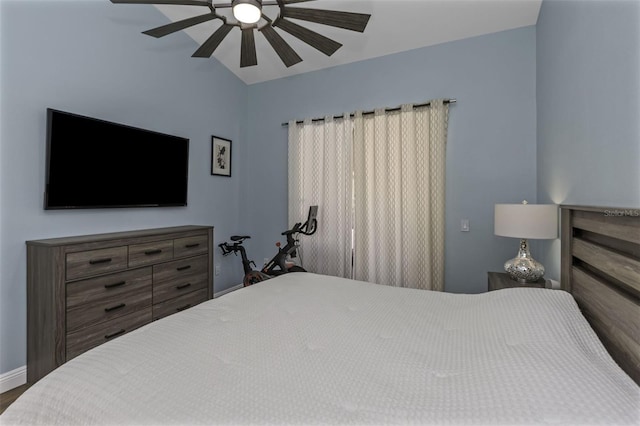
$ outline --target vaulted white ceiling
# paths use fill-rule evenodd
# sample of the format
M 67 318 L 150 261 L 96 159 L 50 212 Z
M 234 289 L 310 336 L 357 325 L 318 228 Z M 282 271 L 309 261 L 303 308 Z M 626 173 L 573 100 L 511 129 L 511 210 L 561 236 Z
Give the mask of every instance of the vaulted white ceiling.
M 296 21 L 301 25 L 344 44 L 339 50 L 329 57 L 283 31 L 277 30 L 304 61 L 289 68 L 285 67 L 273 49 L 261 35 L 255 35 L 258 62 L 257 66 L 240 68 L 240 31 L 236 28 L 226 37 L 214 53 L 214 57 L 246 83 L 251 84 L 418 48 L 442 43 L 536 24 L 542 0 L 318 0 L 290 6 L 346 11 L 372 14 L 364 34 L 304 21 Z M 157 26 L 209 12 L 201 6 L 165 6 L 156 6 L 169 20 L 164 22 L 158 22 Z M 221 24 L 220 19 L 192 26 L 184 31 L 194 40 L 194 52 Z M 280 9 L 276 6 L 265 6 L 263 12 L 274 20 Z M 226 15 L 232 20 L 231 9 L 216 9 L 218 13 Z M 186 56 L 184 60 L 208 60 Z M 162 44 L 162 38 L 157 41 Z

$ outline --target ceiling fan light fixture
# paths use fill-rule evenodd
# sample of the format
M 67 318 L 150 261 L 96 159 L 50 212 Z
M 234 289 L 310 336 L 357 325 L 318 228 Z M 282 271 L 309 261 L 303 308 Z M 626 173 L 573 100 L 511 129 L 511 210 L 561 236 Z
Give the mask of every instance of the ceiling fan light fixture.
M 255 24 L 260 20 L 262 11 L 261 10 L 262 6 L 262 2 L 259 0 L 232 0 L 232 10 L 234 16 L 239 22 L 247 24 Z

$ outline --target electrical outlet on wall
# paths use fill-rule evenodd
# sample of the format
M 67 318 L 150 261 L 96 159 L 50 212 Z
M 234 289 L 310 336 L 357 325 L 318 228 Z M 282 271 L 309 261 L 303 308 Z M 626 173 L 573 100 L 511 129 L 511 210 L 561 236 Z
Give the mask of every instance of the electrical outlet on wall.
M 214 272 L 216 276 L 220 275 L 221 267 L 219 264 L 217 265 L 215 265 L 215 272 Z

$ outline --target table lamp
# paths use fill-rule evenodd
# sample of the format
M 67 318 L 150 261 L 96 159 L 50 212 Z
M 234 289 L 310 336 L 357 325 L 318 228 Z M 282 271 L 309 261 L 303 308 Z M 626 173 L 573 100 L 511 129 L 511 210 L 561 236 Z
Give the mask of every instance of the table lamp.
M 556 205 L 536 204 L 529 204 L 525 201 L 520 204 L 496 204 L 494 214 L 494 235 L 509 237 L 520 238 L 520 247 L 516 257 L 505 262 L 504 269 L 513 280 L 523 283 L 538 281 L 544 274 L 545 270 L 543 265 L 533 259 L 530 253 L 527 239 L 557 239 L 558 214 Z

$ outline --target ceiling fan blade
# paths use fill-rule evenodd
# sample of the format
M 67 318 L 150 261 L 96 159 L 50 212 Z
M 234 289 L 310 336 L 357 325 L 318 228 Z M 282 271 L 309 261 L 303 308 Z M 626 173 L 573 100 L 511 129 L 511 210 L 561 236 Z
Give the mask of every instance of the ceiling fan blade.
M 234 27 L 225 23 L 212 34 L 200 47 L 191 57 L 209 58 L 227 35 Z
M 283 0 L 283 3 L 286 4 L 292 4 L 304 2 L 313 1 L 315 0 Z
M 242 28 L 241 51 L 241 58 L 240 67 L 242 68 L 257 65 L 257 59 L 255 41 L 254 34 L 252 26 L 251 28 Z
M 208 7 L 210 4 L 210 2 L 206 0 L 111 0 L 112 3 L 117 4 L 153 4 L 181 5 L 198 6 L 203 6 Z
M 302 61 L 300 57 L 282 37 L 275 31 L 271 25 L 268 25 L 259 30 L 264 36 L 278 55 L 287 68 Z
M 198 24 L 204 22 L 212 20 L 218 17 L 213 13 L 208 13 L 203 15 L 199 15 L 194 17 L 179 21 L 173 22 L 169 24 L 146 31 L 142 33 L 158 38 L 162 37 L 167 35 L 184 29 Z
M 293 8 L 285 7 L 283 11 L 283 17 L 303 20 L 331 26 L 359 32 L 364 32 L 371 15 L 367 14 L 348 12 L 329 10 L 302 8 Z
M 280 18 L 273 22 L 273 26 L 278 27 L 327 55 L 330 56 L 343 45 L 335 41 L 313 31 L 298 25 L 292 22 L 282 18 Z

